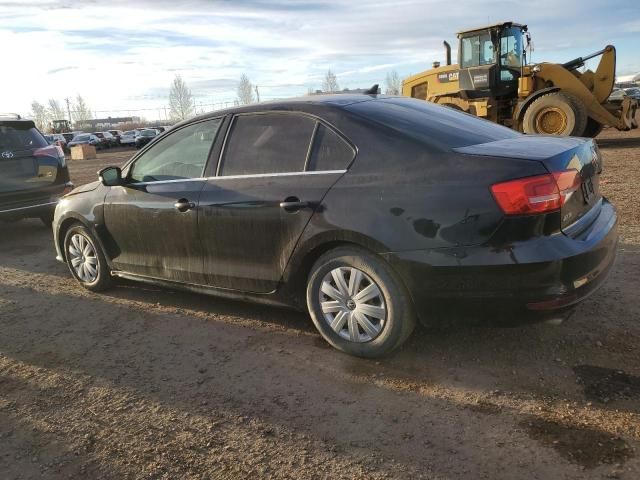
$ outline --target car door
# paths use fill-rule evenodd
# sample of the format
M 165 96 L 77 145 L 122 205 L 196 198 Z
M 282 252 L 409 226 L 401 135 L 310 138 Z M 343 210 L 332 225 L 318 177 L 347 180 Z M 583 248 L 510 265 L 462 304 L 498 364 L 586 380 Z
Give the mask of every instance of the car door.
M 125 185 L 110 188 L 105 203 L 105 225 L 116 254 L 112 260 L 113 268 L 135 274 L 182 282 L 202 283 L 202 252 L 197 230 L 197 212 L 200 193 L 205 183 L 203 172 L 221 122 L 220 117 L 188 125 L 173 132 L 146 150 L 124 170 Z
M 232 119 L 215 177 L 207 179 L 200 198 L 199 223 L 207 283 L 216 287 L 261 293 L 271 292 L 277 287 L 295 245 L 313 213 L 320 207 L 327 190 L 344 174 L 356 151 L 346 140 L 312 116 L 289 112 L 268 112 L 237 115 Z M 327 150 L 315 147 L 323 136 L 340 143 L 342 160 L 327 167 L 316 168 L 318 152 Z

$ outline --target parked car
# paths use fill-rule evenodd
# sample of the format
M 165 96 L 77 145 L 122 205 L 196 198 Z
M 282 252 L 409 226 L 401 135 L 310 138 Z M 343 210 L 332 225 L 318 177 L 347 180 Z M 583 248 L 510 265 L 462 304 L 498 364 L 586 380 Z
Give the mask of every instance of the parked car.
M 16 115 L 0 115 L 0 220 L 7 222 L 27 218 L 39 218 L 47 225 L 51 225 L 55 206 L 60 198 L 72 189 L 64 154 L 60 146 L 50 145 L 31 120 L 25 120 Z
M 622 103 L 625 97 L 630 97 L 633 99 L 640 101 L 640 88 L 634 87 L 619 89 L 614 89 L 608 99 L 610 102 L 617 103 Z
M 99 139 L 101 146 L 101 148 L 105 149 L 110 148 L 114 145 L 113 140 L 107 136 L 106 136 L 104 132 L 94 132 L 93 135 L 94 135 Z
M 50 144 L 60 146 L 65 152 L 68 151 L 67 142 L 66 138 L 61 134 L 45 134 L 44 136 Z
M 153 129 L 144 129 L 139 131 L 135 139 L 135 145 L 138 149 L 149 143 L 151 141 L 158 135 L 157 131 Z
M 103 142 L 96 135 L 87 133 L 83 133 L 78 135 L 68 144 L 69 148 L 77 145 L 86 144 L 92 145 L 98 150 L 103 148 Z
M 64 137 L 67 144 L 72 141 L 75 135 L 72 133 L 62 133 L 63 137 Z
M 105 132 L 101 132 L 103 136 L 105 141 L 109 144 L 109 148 L 118 146 L 118 142 L 115 136 L 113 135 L 108 131 L 103 131 Z
M 120 130 L 109 130 L 109 134 L 110 132 L 112 136 L 113 135 L 116 141 L 117 145 L 120 145 L 120 139 L 123 132 Z
M 624 89 L 624 90 L 627 96 L 629 96 L 636 100 L 640 100 L 640 87 L 631 87 Z
M 57 209 L 54 224 L 56 252 L 78 282 L 90 291 L 108 288 L 114 276 L 231 297 L 307 308 L 318 331 L 332 346 L 351 354 L 366 357 L 384 355 L 406 341 L 417 319 L 435 325 L 438 318 L 505 318 L 512 322 L 563 319 L 605 280 L 617 251 L 617 210 L 599 193 L 602 159 L 593 139 L 530 136 L 442 106 L 410 98 L 342 94 L 253 105 L 205 114 L 179 124 L 120 168 L 111 166 L 100 171 L 98 181 L 73 191 Z
M 135 139 L 137 134 L 137 130 L 129 130 L 131 131 L 126 131 L 121 134 L 120 139 L 120 144 L 123 145 L 135 145 Z

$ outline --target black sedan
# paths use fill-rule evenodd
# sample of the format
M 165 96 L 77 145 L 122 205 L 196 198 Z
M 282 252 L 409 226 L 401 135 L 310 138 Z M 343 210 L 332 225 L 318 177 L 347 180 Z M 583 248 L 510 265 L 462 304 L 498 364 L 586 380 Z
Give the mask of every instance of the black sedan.
M 103 148 L 103 144 L 100 138 L 93 134 L 87 134 L 83 133 L 75 136 L 72 141 L 68 143 L 68 147 L 71 148 L 77 145 L 81 145 L 85 144 L 94 146 L 97 150 Z
M 428 325 L 453 318 L 505 317 L 512 322 L 561 319 L 605 280 L 617 252 L 616 211 L 598 190 L 602 163 L 596 144 L 590 139 L 525 136 L 511 130 L 453 110 L 415 99 L 368 95 L 332 95 L 247 106 L 211 113 L 183 122 L 133 157 L 122 169 L 113 166 L 100 171 L 100 180 L 76 189 L 57 206 L 54 231 L 58 259 L 67 263 L 71 273 L 87 290 L 103 290 L 119 277 L 222 296 L 306 308 L 322 336 L 335 348 L 367 358 L 382 355 L 401 345 L 413 330 L 416 318 Z
M 147 144 L 155 138 L 158 134 L 157 130 L 151 129 L 145 129 L 141 130 L 135 138 L 135 145 L 137 149 L 141 148 Z

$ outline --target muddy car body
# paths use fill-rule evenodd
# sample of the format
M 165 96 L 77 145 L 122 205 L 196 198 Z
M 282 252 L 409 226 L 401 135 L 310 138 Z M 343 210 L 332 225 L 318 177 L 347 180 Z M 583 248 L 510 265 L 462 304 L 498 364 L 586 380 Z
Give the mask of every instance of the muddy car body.
M 86 287 L 97 290 L 108 285 L 112 275 L 225 296 L 308 308 L 318 330 L 334 347 L 359 356 L 377 356 L 391 351 L 409 337 L 416 318 L 429 325 L 442 316 L 503 317 L 512 322 L 561 318 L 602 284 L 614 260 L 617 241 L 615 208 L 599 193 L 600 155 L 593 140 L 526 136 L 483 120 L 419 100 L 371 95 L 337 95 L 261 104 L 212 113 L 184 122 L 134 156 L 124 167 L 103 169 L 100 181 L 76 189 L 57 207 L 54 231 L 58 259 L 68 262 L 72 274 Z

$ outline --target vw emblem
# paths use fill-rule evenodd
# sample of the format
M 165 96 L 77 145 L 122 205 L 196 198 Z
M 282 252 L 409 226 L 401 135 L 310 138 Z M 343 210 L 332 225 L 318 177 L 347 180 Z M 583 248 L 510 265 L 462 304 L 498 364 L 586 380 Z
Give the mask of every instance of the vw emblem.
M 2 158 L 9 159 L 14 157 L 14 153 L 10 151 L 5 151 L 1 153 Z

